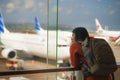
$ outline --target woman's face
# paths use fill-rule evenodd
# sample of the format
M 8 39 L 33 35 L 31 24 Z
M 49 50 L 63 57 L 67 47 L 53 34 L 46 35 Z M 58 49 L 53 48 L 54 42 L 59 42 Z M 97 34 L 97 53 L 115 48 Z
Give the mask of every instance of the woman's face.
M 76 41 L 75 38 L 76 37 L 75 33 L 72 33 L 71 42 L 75 42 Z

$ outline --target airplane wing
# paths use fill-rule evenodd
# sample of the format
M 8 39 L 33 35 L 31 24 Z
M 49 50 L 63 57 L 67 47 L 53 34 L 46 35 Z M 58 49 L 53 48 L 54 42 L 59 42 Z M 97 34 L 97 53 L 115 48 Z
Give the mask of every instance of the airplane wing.
M 120 35 L 116 41 L 115 40 L 115 45 L 120 45 Z

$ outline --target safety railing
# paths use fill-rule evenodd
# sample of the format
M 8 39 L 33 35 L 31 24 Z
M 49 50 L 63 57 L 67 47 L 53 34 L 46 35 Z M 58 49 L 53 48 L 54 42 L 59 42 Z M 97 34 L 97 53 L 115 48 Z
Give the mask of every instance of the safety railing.
M 67 67 L 65 68 L 59 68 L 51 69 L 47 69 L 33 70 L 25 70 L 11 71 L 4 71 L 0 72 L 0 76 L 14 75 L 18 75 L 21 74 L 19 75 L 24 74 L 30 74 L 41 73 L 45 73 L 56 72 L 69 71 L 75 71 L 80 70 L 80 68 L 68 67 L 70 68 Z
M 34 75 L 36 74 L 37 76 L 37 73 L 41 73 L 39 75 L 43 74 L 43 76 L 45 72 L 45 74 L 48 73 L 53 74 L 54 72 L 57 73 L 57 71 L 59 75 L 60 72 L 70 72 L 71 74 L 71 76 L 69 76 L 69 79 L 72 80 L 76 80 L 75 71 L 80 70 L 80 68 L 68 67 L 65 67 L 63 68 L 48 69 L 43 69 L 37 70 L 39 69 L 35 70 L 16 70 L 12 71 L 14 70 L 10 71 L 6 71 L 0 72 L 0 78 L 5 78 L 5 80 L 8 79 L 6 80 L 10 80 L 11 76 L 15 76 L 24 75 L 28 75 L 33 74 L 31 75 L 35 74 Z M 57 77 L 58 79 L 58 74 L 55 78 L 55 76 L 55 75 L 50 77 L 50 76 L 51 75 L 46 75 L 47 78 L 49 76 L 49 79 L 50 80 L 53 80 L 51 79 L 50 78 L 54 77 L 53 79 L 55 79 L 56 78 L 58 80 Z M 38 77 L 40 78 L 35 80 L 48 80 L 48 79 L 43 79 L 46 77 L 40 76 L 42 77 Z M 35 76 L 34 78 L 36 78 Z M 71 72 L 71 71 L 72 71 L 73 72 Z M 20 80 L 21 80 L 21 79 L 20 78 Z M 25 78 L 25 80 L 26 80 L 26 79 Z M 66 79 L 65 78 L 65 80 L 66 80 Z M 68 80 L 68 79 L 67 78 L 67 80 Z

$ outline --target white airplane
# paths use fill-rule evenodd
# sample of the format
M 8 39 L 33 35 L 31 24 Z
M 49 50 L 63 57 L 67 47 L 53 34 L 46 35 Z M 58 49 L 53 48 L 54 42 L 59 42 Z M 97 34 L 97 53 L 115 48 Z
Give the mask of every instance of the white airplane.
M 73 34 L 69 31 L 66 31 L 58 30 L 58 39 L 62 39 L 66 41 L 66 43 L 70 44 L 71 40 L 71 35 Z M 38 35 L 42 33 L 47 34 L 47 30 L 44 30 L 41 26 L 36 16 L 35 19 L 35 26 L 36 32 Z M 52 35 L 56 36 L 56 31 L 54 30 L 49 30 L 48 33 L 50 36 Z
M 96 32 L 97 34 L 102 36 L 111 38 L 112 40 L 116 40 L 119 35 L 120 37 L 120 31 L 110 31 L 103 29 L 98 20 L 99 19 L 95 19 L 96 27 L 97 31 Z
M 59 38 L 58 43 L 58 45 L 56 42 L 56 36 L 52 35 L 49 37 L 52 39 L 48 40 L 47 38 L 47 34 L 42 33 L 38 35 L 36 34 L 32 34 L 16 33 L 10 32 L 6 29 L 1 15 L 0 16 L 0 41 L 2 45 L 0 47 L 2 48 L 1 55 L 5 58 L 16 58 L 17 56 L 17 51 L 23 51 L 28 54 L 34 55 L 35 56 L 47 58 L 47 54 L 48 56 L 48 58 L 51 59 L 56 60 L 56 55 L 57 57 L 57 59 L 60 60 L 68 59 L 70 55 L 69 54 L 69 44 L 65 43 L 67 42 L 61 38 Z M 56 44 L 57 45 L 57 49 L 56 46 Z M 58 51 L 58 53 L 56 52 Z M 57 53 L 57 56 L 56 54 Z

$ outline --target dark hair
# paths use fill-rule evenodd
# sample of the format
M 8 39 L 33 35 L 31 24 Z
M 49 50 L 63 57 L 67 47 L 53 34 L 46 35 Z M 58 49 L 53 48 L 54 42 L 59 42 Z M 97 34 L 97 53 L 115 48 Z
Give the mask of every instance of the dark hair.
M 78 27 L 72 30 L 74 31 L 71 32 L 75 33 L 76 37 L 75 38 L 76 41 L 84 41 L 87 37 L 89 40 L 89 35 L 87 30 L 83 27 Z

